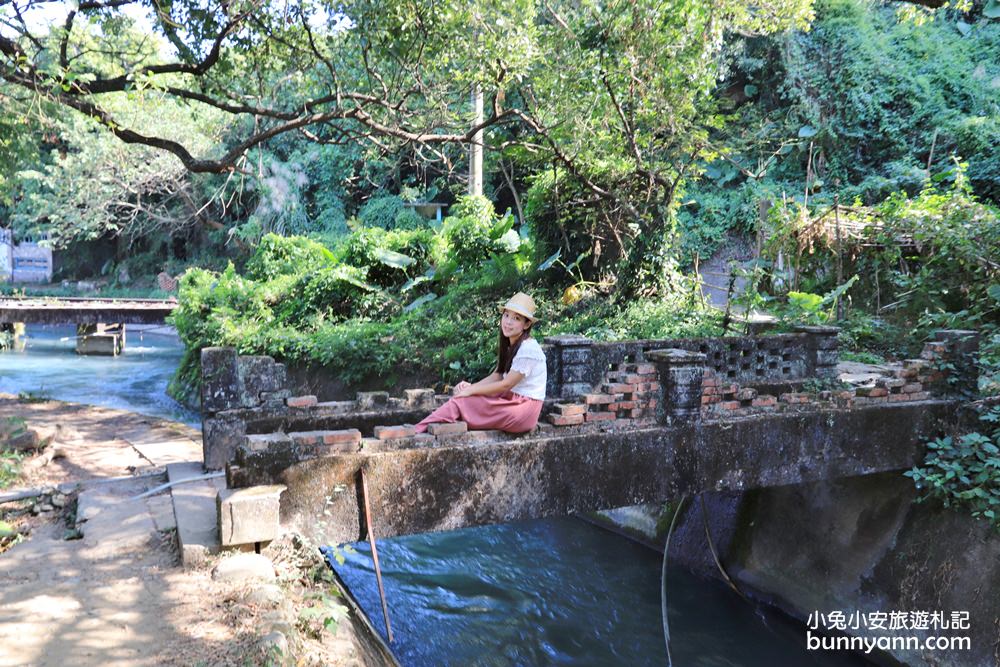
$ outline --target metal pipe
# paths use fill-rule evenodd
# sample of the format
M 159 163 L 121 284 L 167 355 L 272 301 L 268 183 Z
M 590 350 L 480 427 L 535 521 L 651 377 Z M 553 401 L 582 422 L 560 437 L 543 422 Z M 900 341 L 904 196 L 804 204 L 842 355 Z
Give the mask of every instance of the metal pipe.
M 365 515 L 366 529 L 372 553 L 377 582 L 386 629 L 389 642 L 393 642 L 393 638 L 388 611 L 387 604 L 376 547 L 374 533 L 371 520 L 368 495 L 367 483 L 363 467 L 360 471 L 362 486 L 362 492 Z

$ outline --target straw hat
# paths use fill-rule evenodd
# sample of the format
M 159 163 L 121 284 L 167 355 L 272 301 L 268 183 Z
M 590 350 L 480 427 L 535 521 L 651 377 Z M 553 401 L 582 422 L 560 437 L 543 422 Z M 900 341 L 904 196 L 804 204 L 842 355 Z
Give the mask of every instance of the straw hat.
M 525 317 L 532 323 L 539 321 L 535 316 L 536 307 L 532 298 L 527 294 L 522 292 L 518 292 L 508 300 L 506 304 L 498 308 L 501 313 L 505 310 L 509 310 Z

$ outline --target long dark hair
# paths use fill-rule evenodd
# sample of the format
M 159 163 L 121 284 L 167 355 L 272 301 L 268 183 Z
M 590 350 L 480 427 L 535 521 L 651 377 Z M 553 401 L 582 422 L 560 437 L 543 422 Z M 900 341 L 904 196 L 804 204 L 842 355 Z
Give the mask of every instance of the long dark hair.
M 531 337 L 531 328 L 534 323 L 529 321 L 516 343 L 512 345 L 509 340 L 503 333 L 502 328 L 499 333 L 498 349 L 497 354 L 497 365 L 495 371 L 502 374 L 509 372 L 513 359 L 522 343 L 526 339 Z

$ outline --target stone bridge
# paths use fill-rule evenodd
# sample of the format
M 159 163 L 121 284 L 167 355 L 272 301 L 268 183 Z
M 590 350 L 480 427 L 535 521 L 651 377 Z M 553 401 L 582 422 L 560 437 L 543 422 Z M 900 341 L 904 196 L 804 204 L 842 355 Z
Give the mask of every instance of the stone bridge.
M 467 431 L 465 424 L 434 425 L 427 434 L 416 435 L 410 426 L 448 398 L 429 389 L 409 389 L 397 398 L 386 392 L 358 393 L 356 400 L 319 402 L 315 396 L 292 396 L 283 366 L 266 357 L 240 357 L 230 348 L 209 348 L 202 352 L 204 462 L 209 469 L 226 468 L 228 488 L 218 499 L 224 545 L 271 540 L 279 514 L 282 523 L 327 544 L 359 540 L 367 530 L 359 471 L 366 476 L 374 535 L 383 537 L 590 511 L 661 501 L 710 490 L 742 490 L 907 469 L 922 460 L 925 441 L 959 426 L 958 395 L 974 387 L 978 338 L 974 332 L 941 331 L 918 358 L 855 377 L 851 386 L 837 381 L 837 329 L 811 326 L 791 334 L 713 339 L 653 340 L 600 343 L 577 337 L 546 338 L 549 385 L 543 420 L 535 432 L 518 436 L 492 431 Z
M 61 298 L 38 297 L 34 298 L 0 298 L 0 330 L 8 329 L 17 333 L 23 330 L 23 324 L 76 324 L 78 332 L 77 339 L 77 352 L 82 354 L 118 355 L 125 346 L 125 324 L 162 324 L 177 306 L 177 300 L 146 299 Z

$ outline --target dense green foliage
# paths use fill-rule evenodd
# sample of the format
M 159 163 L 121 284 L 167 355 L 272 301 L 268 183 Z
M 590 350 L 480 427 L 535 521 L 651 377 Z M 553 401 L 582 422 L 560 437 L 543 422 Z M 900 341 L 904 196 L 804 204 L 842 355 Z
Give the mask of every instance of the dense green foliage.
M 539 335 L 574 331 L 600 339 L 694 335 L 718 333 L 718 317 L 702 307 L 691 284 L 676 298 L 636 301 L 621 309 L 597 293 L 567 306 L 559 300 L 559 292 L 530 287 L 539 279 L 529 243 L 505 245 L 489 239 L 509 224 L 500 219 L 493 227 L 477 227 L 476 201 L 455 207 L 466 215 L 446 219 L 442 230 L 387 231 L 380 228 L 359 228 L 331 250 L 307 238 L 266 236 L 242 275 L 232 265 L 220 273 L 191 268 L 181 280 L 180 306 L 171 317 L 188 349 L 172 388 L 173 395 L 190 399 L 199 382 L 198 357 L 203 346 L 228 345 L 248 354 L 267 354 L 286 361 L 321 365 L 349 384 L 376 377 L 389 384 L 406 377 L 448 381 L 485 376 L 490 371 L 497 337 L 497 308 L 502 299 L 518 289 L 531 289 L 540 305 Z M 461 260 L 468 261 L 450 272 L 435 271 L 433 267 L 453 265 Z M 501 240 L 513 230 L 507 229 L 497 237 Z
M 949 436 L 936 439 L 928 443 L 928 451 L 922 466 L 916 466 L 904 474 L 912 479 L 917 487 L 923 494 L 917 501 L 932 499 L 940 500 L 945 507 L 957 506 L 967 508 L 973 517 L 985 519 L 1000 531 L 1000 405 L 982 411 L 979 417 L 986 433 L 974 432 L 955 437 Z
M 758 228 L 758 199 L 776 202 L 786 198 L 802 203 L 805 192 L 816 205 L 831 205 L 835 194 L 845 203 L 876 204 L 897 191 L 916 195 L 932 175 L 952 179 L 954 156 L 969 165 L 966 174 L 974 192 L 984 201 L 1000 204 L 1000 21 L 988 19 L 978 4 L 966 14 L 953 10 L 938 11 L 930 21 L 901 17 L 899 3 L 870 3 L 859 0 L 824 0 L 816 3 L 816 18 L 810 29 L 771 37 L 732 40 L 728 46 L 728 74 L 717 92 L 731 114 L 729 123 L 711 137 L 730 157 L 706 163 L 702 180 L 690 186 L 679 216 L 687 256 L 709 257 L 730 230 L 741 232 Z

